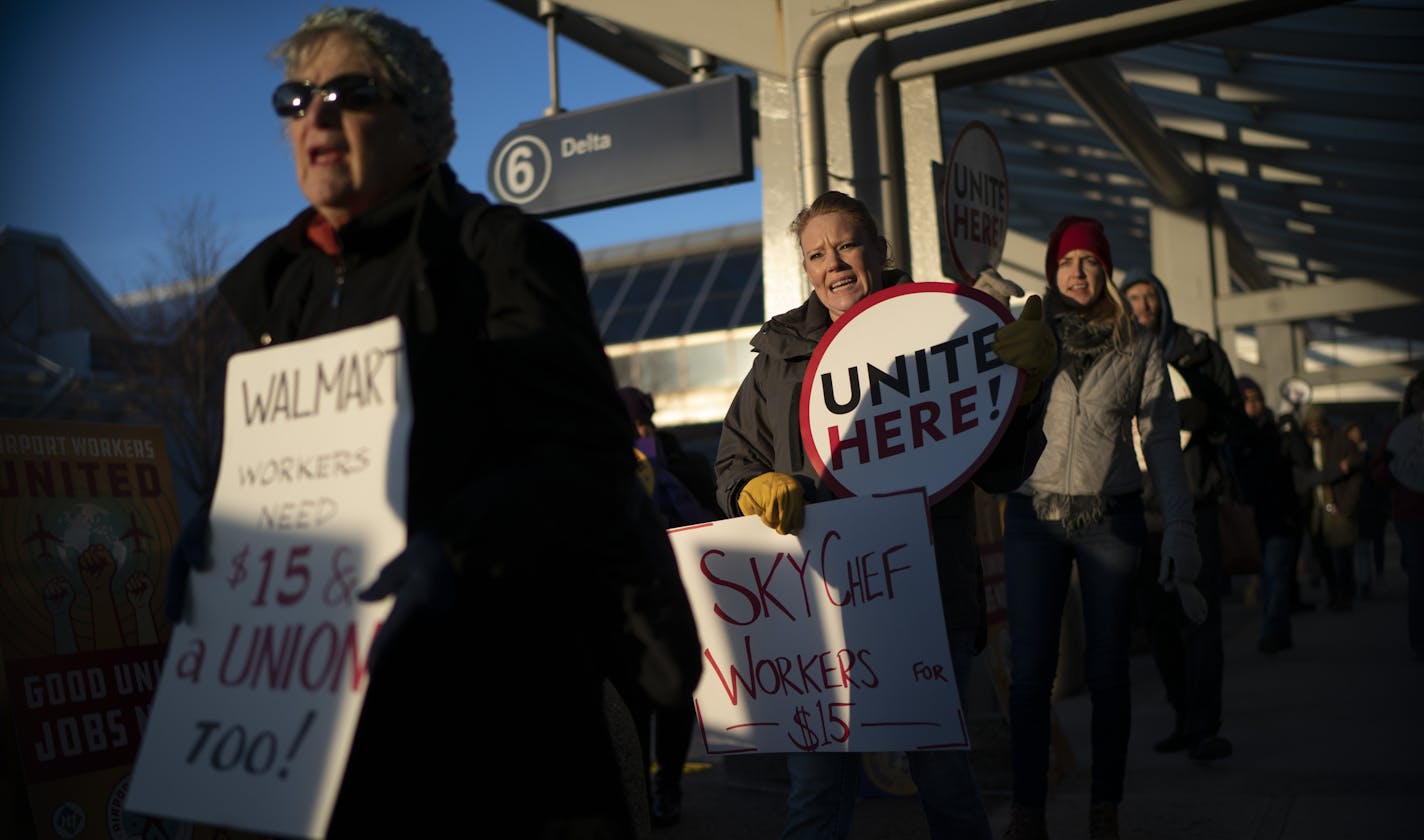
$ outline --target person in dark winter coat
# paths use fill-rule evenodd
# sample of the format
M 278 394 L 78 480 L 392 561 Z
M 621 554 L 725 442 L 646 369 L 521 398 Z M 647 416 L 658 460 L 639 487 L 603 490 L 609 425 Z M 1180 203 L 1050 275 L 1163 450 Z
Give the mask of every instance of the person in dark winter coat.
M 807 455 L 799 432 L 798 404 L 802 381 L 813 353 L 833 322 L 869 294 L 910 279 L 888 267 L 888 247 L 872 214 L 861 201 L 835 191 L 824 194 L 800 212 L 791 225 L 813 292 L 801 306 L 771 318 L 751 341 L 756 356 L 725 417 L 716 461 L 718 500 L 728 515 L 755 515 L 782 534 L 800 529 L 805 505 L 834 498 Z M 975 539 L 974 488 L 968 483 L 934 506 L 930 513 L 941 594 L 958 688 L 964 698 L 985 615 L 982 569 Z M 992 493 L 1010 490 L 1031 470 L 1043 443 L 1034 399 L 1041 378 L 1053 366 L 1054 346 L 1045 326 L 1033 316 L 1039 305 L 1036 296 L 1026 304 L 1021 319 L 998 330 L 993 352 L 1026 373 L 1020 405 L 993 452 L 974 476 L 973 483 Z M 783 838 L 845 838 L 848 834 L 860 776 L 860 756 L 856 753 L 789 753 L 787 762 L 790 784 Z M 908 752 L 909 768 L 925 810 L 931 838 L 984 840 L 992 833 L 966 752 L 945 750 Z M 1008 284 L 990 269 L 975 284 L 1005 301 Z
M 1401 563 L 1408 577 L 1408 637 L 1414 660 L 1424 661 L 1424 372 L 1414 374 L 1407 384 L 1399 408 L 1397 421 L 1385 432 L 1383 443 L 1368 466 L 1373 479 L 1389 488 L 1392 502 L 1392 517 L 1401 548 Z
M 1304 410 L 1303 423 L 1313 460 L 1300 478 L 1300 485 L 1311 493 L 1308 531 L 1312 553 L 1326 582 L 1328 594 L 1328 608 L 1333 611 L 1352 610 L 1356 591 L 1354 571 L 1354 549 L 1358 534 L 1357 513 L 1364 477 L 1360 468 L 1358 447 L 1349 439 L 1344 430 L 1331 424 L 1326 409 L 1318 403 L 1312 403 Z
M 655 401 L 651 394 L 627 385 L 617 391 L 636 433 L 635 447 L 647 477 L 646 486 L 668 527 L 682 527 L 723 518 L 715 500 L 715 477 L 710 463 L 704 457 L 686 452 L 675 434 L 654 425 Z M 673 704 L 657 704 L 636 685 L 625 679 L 615 685 L 630 710 L 642 748 L 643 779 L 646 785 L 652 824 L 656 829 L 677 824 L 681 820 L 683 791 L 682 777 L 695 725 L 695 707 L 690 689 Z
M 1190 435 L 1182 455 L 1191 492 L 1202 564 L 1196 583 L 1208 606 L 1204 622 L 1189 621 L 1182 613 L 1177 598 L 1160 587 L 1155 579 L 1160 560 L 1162 517 L 1155 487 L 1148 475 L 1143 492 L 1150 538 L 1145 546 L 1139 583 L 1153 656 L 1176 716 L 1173 731 L 1153 744 L 1158 752 L 1188 751 L 1195 760 L 1217 760 L 1231 755 L 1232 743 L 1218 734 L 1222 724 L 1222 687 L 1224 664 L 1221 621 L 1221 596 L 1225 585 L 1217 505 L 1232 479 L 1230 448 L 1243 437 L 1248 427 L 1242 400 L 1229 359 L 1219 344 L 1207 334 L 1174 321 L 1169 294 L 1158 278 L 1147 272 L 1130 272 L 1120 288 L 1138 323 L 1155 332 L 1165 362 L 1182 375 L 1191 396 L 1177 401 L 1181 428 Z
M 1303 525 L 1298 497 L 1295 488 L 1291 459 L 1286 454 L 1286 444 L 1270 409 L 1266 407 L 1263 389 L 1250 377 L 1239 377 L 1238 386 L 1251 429 L 1233 449 L 1235 468 L 1244 498 L 1253 507 L 1262 556 L 1259 601 L 1262 619 L 1257 648 L 1264 653 L 1273 654 L 1293 647 L 1291 589 L 1295 578 Z
M 444 60 L 423 33 L 371 9 L 326 8 L 308 17 L 276 50 L 287 76 L 272 98 L 292 146 L 298 185 L 311 206 L 254 248 L 221 280 L 221 297 L 260 347 L 294 341 L 397 316 L 404 334 L 413 405 L 406 494 L 408 545 L 361 595 L 362 600 L 396 599 L 371 653 L 368 688 L 328 836 L 464 836 L 474 824 L 515 824 L 529 837 L 625 838 L 635 836 L 603 713 L 603 687 L 610 674 L 657 660 L 655 697 L 677 696 L 691 688 L 700 673 L 699 644 L 665 531 L 635 479 L 630 430 L 589 305 L 580 258 L 572 243 L 551 226 L 465 190 L 445 161 L 455 139 L 450 78 Z M 644 648 L 627 640 L 631 610 L 665 633 Z M 207 541 L 200 536 L 175 555 L 174 569 L 204 568 Z M 547 776 L 557 756 L 576 756 L 579 775 L 551 791 Z M 475 782 L 450 763 L 476 761 L 489 770 Z M 183 581 L 179 579 L 171 612 L 182 614 Z
M 1295 503 L 1295 510 L 1301 529 L 1298 539 L 1302 546 L 1308 543 L 1307 528 L 1313 503 L 1313 489 L 1306 483 L 1309 476 L 1314 470 L 1312 450 L 1302 420 L 1304 402 L 1288 402 L 1282 405 L 1276 417 L 1276 426 L 1281 442 L 1283 459 L 1290 465 Z M 1305 613 L 1315 610 L 1316 605 L 1303 599 L 1301 582 L 1306 573 L 1298 559 L 1289 581 L 1289 594 L 1292 613 Z

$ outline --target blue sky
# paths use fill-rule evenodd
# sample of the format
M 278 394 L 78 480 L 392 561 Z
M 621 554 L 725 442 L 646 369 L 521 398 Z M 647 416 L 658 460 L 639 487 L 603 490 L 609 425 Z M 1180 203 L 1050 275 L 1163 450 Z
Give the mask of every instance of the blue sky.
M 163 257 L 164 216 L 196 200 L 211 201 L 217 226 L 231 243 L 224 253 L 228 264 L 306 205 L 294 183 L 290 153 L 269 103 L 271 90 L 281 79 L 280 67 L 267 57 L 272 47 L 320 4 L 273 0 L 0 0 L 0 97 L 7 124 L 0 136 L 0 224 L 60 237 L 99 282 L 115 294 L 168 278 L 155 268 Z M 452 69 L 458 138 L 449 161 L 468 188 L 488 194 L 484 173 L 495 142 L 521 122 L 541 117 L 550 100 L 545 30 L 490 0 L 387 0 L 374 6 L 419 28 L 435 42 Z M 550 220 L 583 250 L 760 218 L 759 181 Z M 559 47 L 561 105 L 569 111 L 652 92 L 657 86 L 562 38 Z

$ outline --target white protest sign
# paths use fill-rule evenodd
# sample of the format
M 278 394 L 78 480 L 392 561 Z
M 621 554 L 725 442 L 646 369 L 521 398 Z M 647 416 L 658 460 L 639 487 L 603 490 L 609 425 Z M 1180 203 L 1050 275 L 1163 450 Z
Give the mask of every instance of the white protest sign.
M 800 534 L 780 535 L 754 515 L 669 531 L 704 649 L 703 674 L 693 697 L 706 753 L 890 751 L 969 748 L 968 733 L 959 703 L 940 600 L 937 569 L 924 494 L 916 493 L 838 500 L 807 506 Z
M 1008 227 L 1008 188 L 1004 156 L 992 131 L 982 122 L 972 121 L 961 130 L 952 147 L 947 168 L 944 215 L 949 248 L 961 281 L 971 282 L 985 266 L 997 267 L 1002 259 Z
M 995 332 L 1013 318 L 1006 309 L 991 297 L 961 284 L 932 282 L 897 285 L 868 296 L 833 323 L 819 344 L 803 379 L 800 410 L 802 439 L 817 471 L 837 496 L 865 495 L 923 488 L 933 503 L 945 498 L 969 478 L 995 448 L 1016 405 L 1023 377 L 1020 371 L 999 359 L 991 349 Z
M 373 636 L 391 605 L 361 603 L 355 597 L 405 545 L 406 464 L 412 412 L 400 324 L 390 318 L 362 327 L 237 355 L 227 366 L 223 452 L 211 514 L 212 568 L 190 575 L 190 621 L 175 626 L 125 807 L 130 811 L 266 833 L 313 838 L 325 835 L 367 685 L 367 660 Z

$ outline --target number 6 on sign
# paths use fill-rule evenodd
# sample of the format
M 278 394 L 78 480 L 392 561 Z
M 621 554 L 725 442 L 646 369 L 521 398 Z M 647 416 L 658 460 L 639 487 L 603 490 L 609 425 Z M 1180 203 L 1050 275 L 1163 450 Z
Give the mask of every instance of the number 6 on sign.
M 544 191 L 552 174 L 553 162 L 549 149 L 542 139 L 527 133 L 510 139 L 496 154 L 490 166 L 489 181 L 499 198 L 509 203 L 522 205 L 534 200 Z

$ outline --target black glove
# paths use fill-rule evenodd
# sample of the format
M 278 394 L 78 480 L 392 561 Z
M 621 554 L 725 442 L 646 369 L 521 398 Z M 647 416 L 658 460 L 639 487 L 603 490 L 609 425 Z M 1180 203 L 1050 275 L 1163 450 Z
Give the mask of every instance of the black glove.
M 205 571 L 211 567 L 210 540 L 210 502 L 204 504 L 185 524 L 169 561 L 164 597 L 164 612 L 170 623 L 177 624 L 183 621 L 187 599 L 188 579 L 192 570 Z
M 380 601 L 394 594 L 396 599 L 391 612 L 376 634 L 368 661 L 368 668 L 374 670 L 403 628 L 417 614 L 436 616 L 447 614 L 454 606 L 457 581 L 447 551 L 439 539 L 431 532 L 419 532 L 410 538 L 405 549 L 385 565 L 374 584 L 357 594 L 360 600 L 366 602 Z

